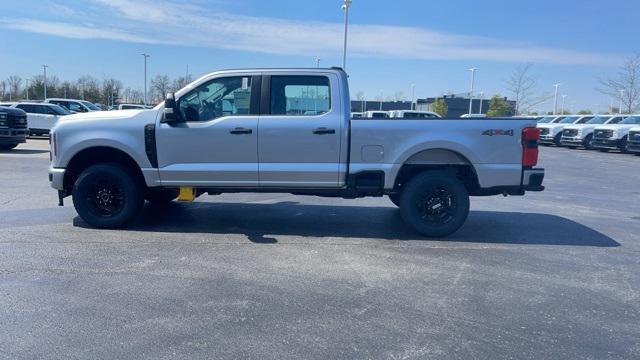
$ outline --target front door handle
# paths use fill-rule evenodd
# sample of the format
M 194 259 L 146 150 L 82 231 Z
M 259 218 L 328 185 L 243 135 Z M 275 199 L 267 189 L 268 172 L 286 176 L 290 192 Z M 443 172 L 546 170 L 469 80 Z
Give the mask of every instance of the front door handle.
M 321 135 L 324 134 L 334 134 L 336 133 L 335 129 L 330 129 L 325 127 L 321 127 L 313 130 L 313 134 Z
M 237 127 L 237 128 L 232 129 L 229 131 L 230 133 L 235 135 L 242 134 L 252 134 L 252 129 L 244 128 Z

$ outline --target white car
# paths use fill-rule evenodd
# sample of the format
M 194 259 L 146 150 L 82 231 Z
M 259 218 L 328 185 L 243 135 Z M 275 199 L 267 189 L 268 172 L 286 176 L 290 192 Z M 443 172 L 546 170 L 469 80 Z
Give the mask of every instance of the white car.
M 43 102 L 55 104 L 63 107 L 75 113 L 81 113 L 97 111 L 103 111 L 101 109 L 89 101 L 73 99 L 55 98 L 48 98 Z
M 627 151 L 631 153 L 635 153 L 636 155 L 640 155 L 640 126 L 636 126 L 638 127 L 631 128 L 628 135 L 627 146 Z
M 465 115 L 461 115 L 460 118 L 487 118 L 487 115 L 485 114 L 463 114 Z
M 429 119 L 442 118 L 439 114 L 429 111 L 405 110 L 397 110 L 389 112 L 391 118 L 415 119 Z
M 585 123 L 593 118 L 595 115 L 589 115 L 585 116 L 581 115 L 568 115 L 552 121 L 548 123 L 540 123 L 539 121 L 537 126 L 540 131 L 540 143 L 543 144 L 561 146 L 561 138 L 564 127 L 571 124 L 580 124 Z
M 592 149 L 592 139 L 594 130 L 597 126 L 607 124 L 616 124 L 623 120 L 626 116 L 601 115 L 597 115 L 593 118 L 585 123 L 572 125 L 567 125 L 562 132 L 561 145 L 572 148 L 576 148 L 582 146 L 588 149 Z
M 594 148 L 596 148 L 601 151 L 615 150 L 619 150 L 622 152 L 626 152 L 629 132 L 640 125 L 640 115 L 630 115 L 617 124 L 611 124 L 599 126 L 595 128 L 592 143 Z
M 28 126 L 30 135 L 41 135 L 48 134 L 51 129 L 58 121 L 62 116 L 71 115 L 72 113 L 67 109 L 55 104 L 48 103 L 26 102 L 13 103 L 12 107 L 20 109 L 27 113 Z
M 351 115 L 352 118 L 365 118 L 366 116 L 366 112 L 352 112 Z
M 387 111 L 367 111 L 365 114 L 365 118 L 381 119 L 382 118 L 390 118 L 390 113 Z

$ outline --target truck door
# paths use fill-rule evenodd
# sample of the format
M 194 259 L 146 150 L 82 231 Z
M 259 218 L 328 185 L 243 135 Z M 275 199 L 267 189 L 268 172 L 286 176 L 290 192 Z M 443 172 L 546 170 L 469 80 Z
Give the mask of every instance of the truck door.
M 340 98 L 337 75 L 330 73 L 325 74 L 311 73 L 307 75 L 279 75 L 275 74 L 263 76 L 261 114 L 258 126 L 259 130 L 258 143 L 260 187 L 291 187 L 312 188 L 335 187 L 340 185 L 340 150 L 342 132 L 347 130 L 342 128 L 344 114 L 340 106 Z
M 258 187 L 258 162 L 257 147 L 258 125 L 258 111 L 261 76 L 241 75 L 232 75 L 213 79 L 188 92 L 176 99 L 177 108 L 184 122 L 171 124 L 159 123 L 156 133 L 159 175 L 163 185 L 171 185 L 225 187 Z

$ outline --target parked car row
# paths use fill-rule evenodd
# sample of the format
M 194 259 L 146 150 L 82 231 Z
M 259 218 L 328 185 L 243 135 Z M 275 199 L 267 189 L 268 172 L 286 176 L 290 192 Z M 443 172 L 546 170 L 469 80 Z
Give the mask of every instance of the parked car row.
M 617 150 L 624 152 L 640 153 L 640 115 L 562 115 L 560 116 L 548 116 L 540 119 L 537 126 L 540 131 L 540 143 L 546 145 L 565 146 L 573 149 L 583 147 L 590 150 L 595 149 L 602 151 Z
M 352 118 L 364 118 L 381 119 L 392 118 L 415 119 L 431 119 L 442 118 L 438 113 L 428 111 L 408 110 L 395 110 L 393 111 L 377 111 L 355 112 L 351 112 Z
M 104 111 L 108 108 L 99 104 L 97 105 L 85 100 L 56 98 L 49 98 L 43 101 L 31 101 L 9 102 L 0 103 L 0 107 L 5 107 L 23 110 L 27 115 L 28 129 L 29 135 L 39 136 L 48 134 L 53 127 L 62 116 L 70 115 L 76 113 L 85 113 L 97 111 Z M 148 106 L 136 104 L 120 104 L 108 110 L 148 109 Z

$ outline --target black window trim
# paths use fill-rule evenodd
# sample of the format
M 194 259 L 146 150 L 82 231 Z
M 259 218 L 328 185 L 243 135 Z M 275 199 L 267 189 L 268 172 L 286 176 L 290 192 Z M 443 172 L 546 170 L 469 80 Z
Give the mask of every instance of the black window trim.
M 327 115 L 333 111 L 332 103 L 333 99 L 332 88 L 332 80 L 330 76 L 326 74 L 303 74 L 297 75 L 281 74 L 270 74 L 268 75 L 262 75 L 261 99 L 260 114 L 262 116 L 285 117 L 309 117 L 309 118 Z M 271 114 L 271 77 L 323 77 L 327 79 L 329 83 L 329 109 L 324 113 L 316 115 L 297 115 L 275 114 Z

